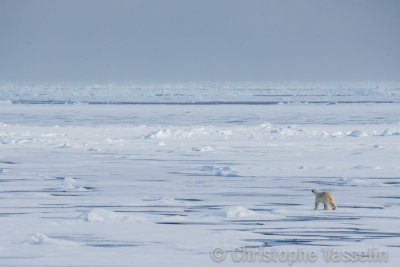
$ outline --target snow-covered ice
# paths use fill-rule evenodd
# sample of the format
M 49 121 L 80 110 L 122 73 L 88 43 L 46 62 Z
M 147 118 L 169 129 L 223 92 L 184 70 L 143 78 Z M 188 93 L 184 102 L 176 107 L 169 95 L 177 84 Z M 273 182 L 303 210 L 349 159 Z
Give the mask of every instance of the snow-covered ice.
M 0 266 L 211 266 L 215 265 L 234 266 L 229 256 L 220 264 L 210 259 L 210 252 L 219 247 L 229 254 L 236 248 L 295 250 L 300 248 L 306 251 L 319 250 L 318 262 L 323 262 L 322 248 L 359 250 L 373 247 L 389 253 L 389 261 L 384 264 L 370 263 L 375 266 L 397 266 L 400 262 L 400 163 L 400 93 L 398 83 L 308 84 L 270 84 L 246 85 L 149 85 L 142 87 L 108 85 L 79 87 L 57 85 L 47 86 L 20 86 L 9 84 L 0 86 L 0 228 Z M 314 210 L 313 188 L 331 191 L 338 207 L 336 211 Z M 292 266 L 313 266 L 309 263 L 295 262 Z M 266 262 L 252 262 L 248 265 L 266 265 Z M 334 266 L 362 264 L 342 262 Z M 286 266 L 288 262 L 275 262 L 276 266 Z

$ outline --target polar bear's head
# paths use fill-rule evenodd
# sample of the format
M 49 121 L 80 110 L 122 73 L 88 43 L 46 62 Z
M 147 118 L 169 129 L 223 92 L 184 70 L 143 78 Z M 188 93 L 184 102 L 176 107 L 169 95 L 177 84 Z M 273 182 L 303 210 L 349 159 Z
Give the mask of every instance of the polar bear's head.
M 312 191 L 316 196 L 319 192 L 320 194 L 320 191 L 316 189 L 313 189 Z

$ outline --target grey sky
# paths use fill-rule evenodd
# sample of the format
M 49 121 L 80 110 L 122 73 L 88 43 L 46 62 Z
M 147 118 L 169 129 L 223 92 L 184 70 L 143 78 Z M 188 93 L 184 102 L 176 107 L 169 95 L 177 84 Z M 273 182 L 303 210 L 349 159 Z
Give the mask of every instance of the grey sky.
M 367 0 L 264 1 L 248 0 L 140 0 L 135 1 L 69 0 L 61 1 L 53 0 L 43 1 L 0 0 L 0 81 L 28 82 L 62 82 L 151 81 L 247 81 L 294 80 L 306 81 L 343 80 L 400 80 L 400 1 L 382 0 L 371 1 Z

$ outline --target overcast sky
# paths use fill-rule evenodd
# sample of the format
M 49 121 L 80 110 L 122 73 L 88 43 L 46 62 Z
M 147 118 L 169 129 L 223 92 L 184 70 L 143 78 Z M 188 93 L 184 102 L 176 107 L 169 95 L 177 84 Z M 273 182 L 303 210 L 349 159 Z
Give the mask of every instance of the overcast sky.
M 0 81 L 29 82 L 132 82 L 211 81 L 292 81 L 400 80 L 400 1 L 390 0 L 312 0 L 274 1 L 264 0 L 136 0 L 128 1 L 108 0 L 67 0 L 63 1 L 51 0 L 0 0 Z

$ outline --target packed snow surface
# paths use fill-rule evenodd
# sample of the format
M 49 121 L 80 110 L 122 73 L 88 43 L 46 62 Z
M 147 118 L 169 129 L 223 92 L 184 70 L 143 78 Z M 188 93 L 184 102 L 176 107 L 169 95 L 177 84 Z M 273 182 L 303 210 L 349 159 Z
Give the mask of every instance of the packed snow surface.
M 177 85 L 148 85 L 144 87 L 128 85 L 73 86 L 69 85 L 34 86 L 7 84 L 0 87 L 0 266 L 235 266 L 239 258 L 230 256 L 237 247 L 255 252 L 277 249 L 281 251 L 317 251 L 316 263 L 292 262 L 292 266 L 312 266 L 325 261 L 324 252 L 334 250 L 378 250 L 390 255 L 386 263 L 367 263 L 372 266 L 398 266 L 400 262 L 400 156 L 400 103 L 398 83 L 370 83 L 329 84 Z M 332 192 L 337 206 L 335 211 L 314 210 L 313 189 Z M 264 262 L 257 259 L 246 264 L 253 266 L 288 266 L 288 261 Z M 360 259 L 349 264 L 342 259 L 332 266 L 364 266 Z M 223 255 L 214 249 L 221 249 L 227 258 L 217 258 Z

